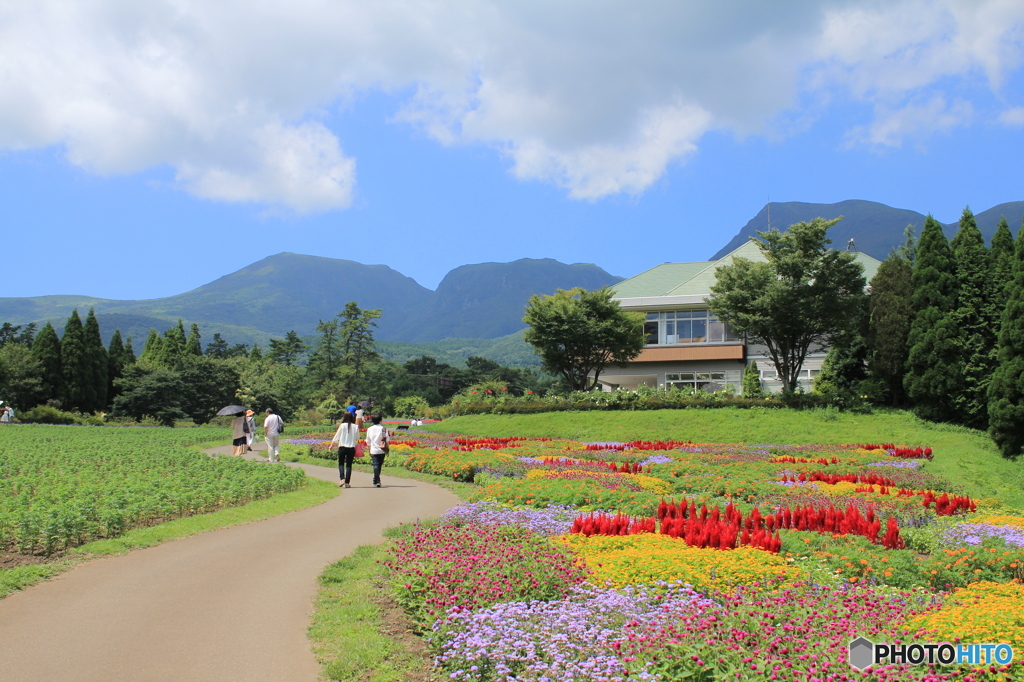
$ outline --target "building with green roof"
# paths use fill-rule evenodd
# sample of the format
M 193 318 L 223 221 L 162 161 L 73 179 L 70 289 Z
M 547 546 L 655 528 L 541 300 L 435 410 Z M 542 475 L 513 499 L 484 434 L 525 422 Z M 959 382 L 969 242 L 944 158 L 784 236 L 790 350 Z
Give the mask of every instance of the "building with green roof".
M 735 334 L 709 310 L 706 300 L 711 294 L 710 288 L 716 281 L 715 269 L 732 263 L 734 258 L 765 262 L 764 256 L 753 241 L 749 241 L 719 260 L 689 263 L 664 263 L 614 285 L 615 298 L 624 309 L 646 313 L 645 331 L 648 337 L 648 345 L 627 368 L 609 367 L 602 372 L 600 382 L 604 390 L 633 389 L 641 385 L 680 388 L 686 390 L 719 391 L 729 386 L 740 389 L 743 372 L 748 362 L 757 361 L 765 388 L 774 391 L 781 390 L 781 384 L 764 347 L 750 344 Z M 800 386 L 809 391 L 824 359 L 826 348 L 808 356 L 801 370 Z M 855 258 L 863 267 L 866 280 L 870 281 L 880 265 L 879 260 L 857 252 Z

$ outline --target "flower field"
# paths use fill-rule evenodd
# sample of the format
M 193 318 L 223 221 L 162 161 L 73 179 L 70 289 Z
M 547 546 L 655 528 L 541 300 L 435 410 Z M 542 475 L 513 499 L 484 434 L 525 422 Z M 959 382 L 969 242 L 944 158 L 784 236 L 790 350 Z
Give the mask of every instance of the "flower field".
M 928 471 L 930 461 L 943 455 L 917 443 L 789 446 L 666 442 L 582 443 L 564 440 L 482 439 L 418 432 L 397 435 L 391 464 L 476 484 L 474 497 L 435 522 L 403 527 L 388 566 L 397 598 L 428 638 L 439 676 L 455 680 L 961 680 L 1024 680 L 1024 513 L 995 500 L 977 500 Z M 883 665 L 861 672 L 847 664 L 847 643 L 861 635 L 875 642 L 1008 642 L 1016 647 L 1016 659 L 1008 666 Z
M 244 503 L 301 487 L 305 477 L 301 471 L 229 458 L 212 458 L 186 446 L 224 436 L 223 429 L 107 428 L 27 425 L 5 428 L 0 443 L 0 550 L 19 553 L 49 555 L 99 538 L 116 537 L 128 529 Z

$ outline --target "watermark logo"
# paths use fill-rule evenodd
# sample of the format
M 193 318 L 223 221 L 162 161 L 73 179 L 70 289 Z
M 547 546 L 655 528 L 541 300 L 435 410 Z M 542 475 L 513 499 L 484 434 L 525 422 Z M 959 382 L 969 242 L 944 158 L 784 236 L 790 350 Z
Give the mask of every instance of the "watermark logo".
M 952 644 L 947 642 L 939 643 L 874 643 L 862 636 L 848 643 L 848 661 L 851 666 L 859 670 L 863 670 L 873 665 L 894 664 L 965 665 L 1008 665 L 1013 661 L 1014 653 L 1012 646 L 1006 643 Z

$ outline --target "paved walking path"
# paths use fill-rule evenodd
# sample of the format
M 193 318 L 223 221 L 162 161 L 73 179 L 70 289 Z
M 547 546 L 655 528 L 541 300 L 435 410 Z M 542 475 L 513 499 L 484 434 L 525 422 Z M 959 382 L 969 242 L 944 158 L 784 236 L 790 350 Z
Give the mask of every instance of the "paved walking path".
M 379 542 L 384 527 L 439 515 L 459 500 L 438 486 L 408 479 L 383 477 L 383 489 L 372 488 L 370 474 L 353 473 L 353 486 L 324 504 L 261 521 L 201 534 L 120 556 L 89 561 L 52 580 L 0 600 L 0 679 L 14 682 L 221 681 L 267 682 L 316 681 L 319 671 L 306 636 L 317 577 L 324 566 L 351 553 L 357 546 Z M 316 478 L 337 481 L 337 469 L 293 464 Z

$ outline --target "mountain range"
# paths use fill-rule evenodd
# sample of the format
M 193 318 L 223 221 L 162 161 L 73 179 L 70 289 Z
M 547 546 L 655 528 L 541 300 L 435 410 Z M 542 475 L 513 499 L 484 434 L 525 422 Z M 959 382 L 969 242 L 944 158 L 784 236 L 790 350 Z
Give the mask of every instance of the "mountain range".
M 96 310 L 106 342 L 115 329 L 133 337 L 138 351 L 150 328 L 162 331 L 182 318 L 186 324 L 198 322 L 206 342 L 218 332 L 230 343 L 265 344 L 293 329 L 303 336 L 314 334 L 318 321 L 333 318 L 350 301 L 356 301 L 363 309 L 383 309 L 376 334 L 384 356 L 399 361 L 427 353 L 451 363 L 475 354 L 510 364 L 536 362 L 531 350 L 521 339 L 523 309 L 530 296 L 578 286 L 591 290 L 623 280 L 592 264 L 567 264 L 551 259 L 521 259 L 513 262 L 464 265 L 449 272 L 434 291 L 385 265 L 367 265 L 353 261 L 280 252 L 184 294 L 149 300 L 114 300 L 83 296 L 62 295 L 0 299 L 0 320 L 17 324 L 53 322 L 60 329 L 74 307 L 84 314 L 91 306 Z M 844 216 L 829 233 L 836 248 L 845 248 L 852 238 L 857 249 L 881 260 L 904 241 L 903 230 L 910 223 L 920 232 L 925 215 L 868 201 L 852 200 L 831 204 L 787 202 L 768 204 L 710 259 L 722 257 L 770 225 L 783 229 L 796 222 Z M 975 215 L 981 232 L 990 240 L 1000 216 L 1005 216 L 1016 234 L 1024 215 L 1023 201 L 1001 204 Z M 950 238 L 957 230 L 956 222 L 944 227 Z
M 152 327 L 162 331 L 181 318 L 187 325 L 197 321 L 207 342 L 217 332 L 231 343 L 265 343 L 292 330 L 303 336 L 313 334 L 319 320 L 331 319 L 351 300 L 365 309 L 383 309 L 375 335 L 381 340 L 420 343 L 456 338 L 495 339 L 521 332 L 523 311 L 530 295 L 581 286 L 589 290 L 622 281 L 593 264 L 565 264 L 552 259 L 522 259 L 509 263 L 486 263 L 461 266 L 448 273 L 434 292 L 385 265 L 366 265 L 353 261 L 282 252 L 264 259 L 189 292 L 165 298 L 146 300 L 115 300 L 66 295 L 0 299 L 0 320 L 16 324 L 53 322 L 59 331 L 74 307 L 83 314 L 90 308 L 95 308 L 106 342 L 116 327 L 140 344 Z
M 843 216 L 842 220 L 828 231 L 834 248 L 844 249 L 851 238 L 858 250 L 883 261 L 894 248 L 904 242 L 903 231 L 908 225 L 914 225 L 919 236 L 925 220 L 925 215 L 911 210 L 893 208 L 880 203 L 860 200 L 850 200 L 831 204 L 792 202 L 770 202 L 735 235 L 724 247 L 710 258 L 715 260 L 729 253 L 760 231 L 769 230 L 771 225 L 783 231 L 793 223 L 809 221 L 816 217 L 831 219 Z M 1013 233 L 1016 234 L 1024 217 L 1024 201 L 1000 204 L 975 215 L 976 223 L 987 241 L 994 235 L 1000 217 L 1006 218 Z M 958 229 L 958 222 L 943 224 L 947 237 L 952 238 Z

